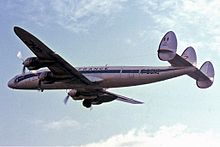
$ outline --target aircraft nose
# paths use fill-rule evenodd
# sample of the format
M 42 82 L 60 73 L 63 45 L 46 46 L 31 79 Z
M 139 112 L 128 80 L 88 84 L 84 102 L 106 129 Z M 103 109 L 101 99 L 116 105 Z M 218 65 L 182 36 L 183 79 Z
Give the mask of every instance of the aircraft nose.
M 13 88 L 15 88 L 14 79 L 12 79 L 8 81 L 8 87 Z

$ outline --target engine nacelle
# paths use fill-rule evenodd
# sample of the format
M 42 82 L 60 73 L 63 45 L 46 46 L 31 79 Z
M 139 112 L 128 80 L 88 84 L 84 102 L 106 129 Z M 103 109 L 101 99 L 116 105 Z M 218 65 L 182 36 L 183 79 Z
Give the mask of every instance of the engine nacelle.
M 46 71 L 41 73 L 40 74 L 38 77 L 38 79 L 44 83 L 52 83 L 56 80 L 55 79 L 53 75 L 50 71 Z
M 23 65 L 29 69 L 30 70 L 37 70 L 41 68 L 46 67 L 49 65 L 53 64 L 54 62 L 55 61 L 45 60 L 40 60 L 39 58 L 35 57 L 30 57 L 26 59 L 23 63 Z
M 36 57 L 30 57 L 26 59 L 23 63 L 23 65 L 29 69 L 30 70 L 36 70 L 40 68 L 41 68 L 39 59 Z
M 82 96 L 81 98 L 79 92 L 75 89 L 71 89 L 68 93 L 68 95 L 72 97 L 73 100 L 82 100 Z
M 68 94 L 69 95 L 72 97 L 76 96 L 77 90 L 75 89 L 73 89 L 69 91 Z

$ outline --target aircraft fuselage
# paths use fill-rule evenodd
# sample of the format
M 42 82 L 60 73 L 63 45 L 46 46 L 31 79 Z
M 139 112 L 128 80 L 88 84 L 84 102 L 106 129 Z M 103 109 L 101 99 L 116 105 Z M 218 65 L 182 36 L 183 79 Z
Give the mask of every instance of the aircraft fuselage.
M 172 78 L 183 75 L 190 72 L 194 72 L 194 68 L 190 67 L 174 67 L 170 66 L 164 67 L 137 66 L 91 66 L 89 67 L 80 67 L 76 68 L 77 70 L 94 83 L 94 86 L 105 88 L 111 88 L 124 87 L 140 85 L 164 80 Z M 46 70 L 42 70 L 35 73 L 30 72 L 28 73 L 18 75 L 13 78 L 8 82 L 8 86 L 15 89 L 40 89 L 38 84 L 39 80 L 39 75 Z M 58 82 L 43 82 L 41 85 L 41 89 L 71 89 L 90 88 L 84 85 L 80 84 L 74 84 L 66 82 L 65 83 L 65 79 Z

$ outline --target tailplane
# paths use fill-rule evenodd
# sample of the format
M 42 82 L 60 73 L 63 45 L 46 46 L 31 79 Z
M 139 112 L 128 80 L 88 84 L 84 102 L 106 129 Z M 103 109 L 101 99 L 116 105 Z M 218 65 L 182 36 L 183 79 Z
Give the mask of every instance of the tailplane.
M 214 68 L 211 62 L 210 61 L 206 61 L 199 70 L 196 66 L 197 62 L 197 58 L 196 53 L 193 47 L 187 47 L 184 51 L 180 57 L 177 53 L 176 55 L 177 45 L 177 41 L 175 33 L 171 31 L 167 33 L 166 33 L 162 39 L 159 46 L 158 52 L 158 56 L 160 60 L 164 61 L 168 61 L 172 66 L 177 67 L 193 67 L 193 70 L 186 74 L 196 80 L 196 83 L 199 88 L 206 88 L 210 87 L 213 83 L 214 79 Z

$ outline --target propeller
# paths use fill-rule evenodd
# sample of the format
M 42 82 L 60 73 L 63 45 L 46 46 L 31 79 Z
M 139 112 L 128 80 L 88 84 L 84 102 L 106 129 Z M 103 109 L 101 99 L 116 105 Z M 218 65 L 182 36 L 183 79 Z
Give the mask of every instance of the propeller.
M 42 82 L 39 78 L 38 85 L 38 90 L 41 92 L 43 92 L 44 89 L 41 88 L 41 82 Z
M 71 96 L 67 95 L 64 100 L 64 104 L 66 105 L 68 100 L 69 100 L 69 97 Z
M 23 64 L 23 61 L 24 63 L 24 59 L 20 50 L 17 54 L 17 58 L 21 60 Z M 22 72 L 23 75 L 25 73 L 26 67 L 23 65 Z
M 91 105 L 90 110 L 91 112 L 93 109 L 93 105 Z
M 68 101 L 70 96 L 69 93 L 69 91 L 68 93 L 66 89 L 67 95 L 64 100 L 64 104 L 66 105 Z
M 20 50 L 17 54 L 18 59 L 22 60 L 23 62 L 24 60 L 21 52 Z
M 23 66 L 22 73 L 23 75 L 26 71 L 26 67 L 24 66 Z

